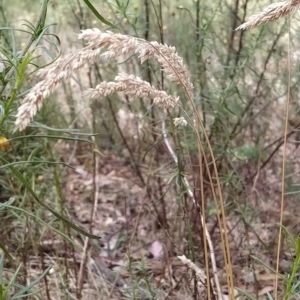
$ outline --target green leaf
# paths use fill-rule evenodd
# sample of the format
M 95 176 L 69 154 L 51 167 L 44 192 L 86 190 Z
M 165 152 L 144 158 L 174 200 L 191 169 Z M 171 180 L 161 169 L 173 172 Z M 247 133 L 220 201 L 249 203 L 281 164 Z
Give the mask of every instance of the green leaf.
M 0 166 L 0 169 L 6 168 L 6 167 L 18 165 L 23 164 L 29 164 L 27 163 L 36 164 L 40 164 L 38 163 L 47 164 L 56 164 L 65 166 L 70 168 L 74 168 L 69 165 L 65 163 L 61 162 L 55 162 L 39 160 L 34 161 L 30 160 L 26 161 L 24 161 L 14 162 Z M 0 204 L 0 209 L 1 207 L 1 202 Z
M 10 197 L 8 201 L 1 203 L 0 204 L 0 211 L 6 208 L 7 205 L 12 205 L 15 201 L 16 199 L 14 197 Z
M 246 161 L 250 160 L 254 161 L 258 161 L 260 153 L 259 148 L 256 146 L 240 146 L 242 147 L 235 148 L 232 153 L 237 160 L 242 161 Z
M 236 288 L 240 293 L 246 296 L 251 300 L 257 300 L 257 298 L 252 296 L 252 295 L 247 292 L 242 290 L 238 288 Z
M 291 234 L 286 227 L 281 224 L 278 224 L 282 229 L 285 235 L 291 240 L 294 245 L 296 244 L 296 240 L 294 238 Z
M 270 271 L 275 274 L 277 274 L 278 277 L 283 280 L 286 281 L 286 278 L 282 275 L 277 272 L 275 271 L 277 270 L 275 270 L 269 266 L 264 262 L 257 257 L 252 255 L 250 256 L 256 261 L 264 266 Z
M 8 294 L 9 291 L 12 286 L 14 286 L 15 281 L 17 278 L 21 268 L 21 265 L 19 265 L 15 272 L 13 276 L 8 283 L 8 284 L 4 289 L 4 300 Z
M 8 251 L 2 243 L 0 241 L 0 250 L 1 248 L 3 252 L 6 257 L 12 262 L 14 262 L 14 260 L 11 255 L 10 255 Z M 1 267 L 0 269 L 0 274 L 1 272 Z M 0 283 L 1 285 L 1 280 Z M 1 278 L 1 274 L 0 276 Z
M 91 144 L 95 143 L 94 142 L 86 139 L 77 138 L 61 136 L 49 135 L 35 134 L 33 135 L 25 135 L 12 138 L 8 139 L 7 142 L 9 142 L 21 139 L 32 138 L 38 138 L 57 139 L 75 141 L 79 141 Z M 96 134 L 77 133 L 76 134 L 79 135 L 96 136 Z M 75 133 L 70 132 L 70 134 L 75 134 Z
M 62 232 L 55 228 L 50 225 L 34 214 L 27 211 L 21 208 L 16 207 L 12 206 L 7 206 L 8 209 L 16 211 L 23 213 L 28 216 L 34 219 L 35 219 L 50 229 L 54 232 L 55 232 L 59 235 L 63 237 L 73 245 L 76 246 L 76 243 L 68 236 Z
M 40 201 L 28 182 L 20 172 L 14 167 L 10 165 L 8 165 L 8 167 L 17 178 L 21 181 L 33 198 L 38 204 L 46 209 L 52 213 L 52 214 L 72 228 L 76 231 L 90 238 L 95 239 L 100 239 L 100 237 L 87 233 L 86 231 L 79 227 L 74 224 L 67 219 L 62 216 L 54 210 L 47 205 Z M 10 164 L 2 157 L 0 157 L 0 161 L 1 161 L 6 164 Z
M 115 28 L 117 27 L 108 21 L 100 14 L 99 13 L 96 9 L 90 2 L 89 0 L 83 0 L 89 8 L 100 21 L 105 24 L 111 27 Z
M 16 299 L 23 298 L 23 297 L 31 295 L 33 293 L 28 294 L 24 294 L 29 290 L 41 280 L 48 272 L 52 267 L 53 266 L 49 266 L 42 274 L 29 285 L 25 287 L 20 291 L 12 297 L 10 298 L 12 299 Z

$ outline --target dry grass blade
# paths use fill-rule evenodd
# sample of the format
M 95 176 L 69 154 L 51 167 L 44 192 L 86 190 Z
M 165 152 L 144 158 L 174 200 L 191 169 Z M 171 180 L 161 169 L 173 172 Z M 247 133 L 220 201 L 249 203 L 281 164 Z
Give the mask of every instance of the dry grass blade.
M 236 30 L 245 30 L 253 28 L 258 26 L 264 24 L 271 22 L 283 17 L 289 17 L 299 8 L 300 4 L 300 0 L 289 0 L 287 1 L 281 1 L 283 2 L 274 3 L 268 6 L 262 11 L 250 16 L 249 20 L 238 27 L 237 26 Z

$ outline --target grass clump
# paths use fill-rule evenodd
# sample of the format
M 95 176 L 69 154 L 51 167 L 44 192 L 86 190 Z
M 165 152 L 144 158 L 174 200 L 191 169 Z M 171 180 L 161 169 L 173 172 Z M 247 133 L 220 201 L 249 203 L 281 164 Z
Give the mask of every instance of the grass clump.
M 7 17 L 1 31 L 4 45 L 1 49 L 0 151 L 1 169 L 0 211 L 3 216 L 0 246 L 2 250 L 1 270 L 10 271 L 13 276 L 0 282 L 3 299 L 18 297 L 56 299 L 264 299 L 292 299 L 298 295 L 298 266 L 297 209 L 297 145 L 291 140 L 298 137 L 298 104 L 292 100 L 297 92 L 289 47 L 284 41 L 287 32 L 291 48 L 292 21 L 280 23 L 279 18 L 292 16 L 300 2 L 291 0 L 274 3 L 247 19 L 247 14 L 263 3 L 188 2 L 183 5 L 158 1 L 103 1 L 100 8 L 87 1 L 70 1 L 62 6 L 43 1 L 35 24 L 26 23 L 29 31 L 14 31 Z M 56 27 L 48 26 L 46 17 L 55 18 L 52 8 L 69 16 Z M 17 39 L 24 39 L 23 34 L 29 36 L 27 44 L 19 51 Z M 287 74 L 281 71 L 284 58 L 288 61 Z M 0 5 L 1 14 L 8 16 L 6 9 Z M 289 238 L 282 239 L 282 230 Z M 73 32 L 79 33 L 76 41 Z M 257 27 L 255 31 L 245 31 Z

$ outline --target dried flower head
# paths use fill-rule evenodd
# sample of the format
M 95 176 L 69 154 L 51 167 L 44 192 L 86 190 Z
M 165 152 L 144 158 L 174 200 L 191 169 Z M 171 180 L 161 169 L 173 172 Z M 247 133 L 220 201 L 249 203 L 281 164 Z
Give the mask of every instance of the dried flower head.
M 160 44 L 156 42 L 149 42 L 145 40 L 111 32 L 102 32 L 98 29 L 88 29 L 82 31 L 77 38 L 83 39 L 88 41 L 87 46 L 65 57 L 59 59 L 49 67 L 39 71 L 38 74 L 43 80 L 37 84 L 23 100 L 22 105 L 19 107 L 15 124 L 18 130 L 22 130 L 26 128 L 34 116 L 41 107 L 43 101 L 54 89 L 62 80 L 70 78 L 74 72 L 88 62 L 94 62 L 100 56 L 104 58 L 113 58 L 121 55 L 138 54 L 142 63 L 149 59 L 155 59 L 161 64 L 164 71 L 170 80 L 182 85 L 190 98 L 192 99 L 192 92 L 193 86 L 190 81 L 188 73 L 183 61 L 176 52 L 174 47 Z M 174 106 L 177 100 L 168 95 L 163 91 L 158 91 L 149 85 L 144 92 L 141 87 L 134 95 L 148 98 L 152 97 L 155 103 L 161 107 L 169 108 Z M 109 89 L 116 91 L 120 89 L 125 91 L 122 85 L 122 79 L 117 83 L 103 83 L 100 87 L 106 90 L 103 95 L 110 93 Z M 130 81 L 131 87 L 133 87 L 133 81 Z M 103 48 L 108 49 L 102 53 Z M 140 82 L 134 86 L 141 85 Z M 128 88 L 126 93 L 129 94 Z M 151 89 L 151 93 L 147 94 Z M 145 81 L 143 85 L 146 86 Z
M 187 125 L 187 121 L 183 118 L 185 117 L 178 117 L 180 118 L 175 118 L 174 117 L 173 122 L 175 126 L 176 127 L 181 126 L 185 126 Z
M 285 1 L 282 1 L 277 3 L 273 3 L 265 8 L 264 10 L 255 14 L 251 16 L 250 17 L 248 21 L 236 28 L 236 30 L 243 30 L 250 29 L 257 26 L 273 21 L 274 21 L 282 17 L 289 17 L 299 8 L 300 4 L 300 0 L 289 0 Z
M 96 28 L 92 29 L 82 30 L 78 37 L 80 39 L 85 39 L 88 43 L 87 48 L 93 49 L 99 47 L 108 49 L 107 51 L 101 54 L 101 57 L 108 58 L 113 58 L 121 55 L 138 54 L 139 57 L 142 63 L 150 59 L 155 59 L 161 64 L 164 71 L 171 81 L 182 84 L 186 88 L 187 92 L 191 95 L 193 87 L 192 83 L 190 81 L 189 75 L 182 58 L 178 56 L 175 47 L 161 44 L 155 41 L 149 42 L 143 39 L 133 37 L 121 34 L 115 34 L 109 31 L 103 32 Z
M 102 96 L 106 96 L 112 93 L 120 91 L 124 92 L 126 95 L 131 96 L 140 97 L 148 100 L 153 99 L 154 104 L 160 107 L 169 109 L 174 107 L 178 101 L 178 98 L 174 98 L 162 90 L 158 90 L 153 87 L 147 82 L 138 77 L 133 75 L 129 75 L 125 73 L 121 73 L 115 77 L 115 82 L 103 82 L 96 86 L 96 88 L 92 88 L 87 90 L 83 93 L 83 97 L 94 100 L 100 99 Z

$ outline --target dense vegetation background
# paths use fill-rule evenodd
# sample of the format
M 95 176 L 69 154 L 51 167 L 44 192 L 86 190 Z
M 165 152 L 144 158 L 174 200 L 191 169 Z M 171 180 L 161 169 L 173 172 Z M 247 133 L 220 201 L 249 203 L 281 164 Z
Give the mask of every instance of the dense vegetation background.
M 298 13 L 290 19 L 283 18 L 249 30 L 234 30 L 255 13 L 261 11 L 274 1 L 241 0 L 191 1 L 131 0 L 95 1 L 32 1 L 0 0 L 0 249 L 0 299 L 220 299 L 298 299 L 300 291 L 298 286 L 299 238 L 299 130 L 300 124 L 299 101 L 299 46 Z M 68 80 L 64 80 L 46 97 L 40 110 L 26 129 L 16 130 L 15 123 L 17 111 L 30 89 L 41 81 L 36 72 L 85 47 L 86 41 L 77 38 L 80 30 L 97 28 L 175 47 L 189 72 L 194 87 L 192 104 L 181 84 L 172 83 L 157 61 L 148 60 L 141 64 L 136 54 L 115 58 L 99 58 L 74 71 Z M 153 100 L 118 92 L 94 101 L 81 96 L 82 91 L 95 87 L 103 81 L 112 81 L 121 72 L 138 76 L 157 89 L 179 98 L 179 105 L 171 110 L 158 107 Z M 174 118 L 186 117 L 189 126 L 174 126 Z M 178 257 L 183 255 L 196 264 L 198 272 Z M 196 120 L 197 113 L 202 125 Z

